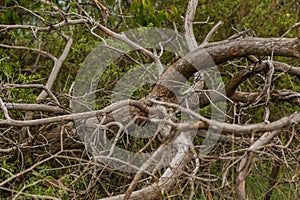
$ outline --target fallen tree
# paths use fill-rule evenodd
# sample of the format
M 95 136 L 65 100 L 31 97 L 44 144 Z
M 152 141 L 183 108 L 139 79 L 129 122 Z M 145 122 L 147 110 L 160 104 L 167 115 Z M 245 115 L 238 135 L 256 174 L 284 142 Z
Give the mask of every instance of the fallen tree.
M 154 50 L 142 45 L 151 36 L 144 38 L 135 33 L 117 33 L 95 19 L 84 6 L 77 2 L 73 5 L 79 13 L 73 13 L 47 1 L 41 0 L 40 4 L 46 6 L 63 20 L 50 25 L 43 15 L 17 4 L 17 8 L 28 12 L 43 22 L 43 26 L 22 24 L 0 24 L 1 32 L 20 30 L 36 35 L 46 33 L 55 33 L 65 45 L 60 56 L 55 56 L 39 47 L 23 46 L 16 44 L 0 44 L 1 49 L 35 52 L 38 56 L 35 61 L 39 64 L 42 56 L 52 60 L 53 64 L 46 84 L 19 84 L 2 81 L 0 103 L 2 111 L 1 127 L 2 143 L 0 151 L 2 156 L 12 154 L 12 160 L 23 160 L 22 166 L 18 169 L 10 171 L 2 166 L 0 187 L 2 196 L 16 198 L 20 196 L 55 199 L 62 198 L 63 194 L 30 194 L 29 188 L 41 182 L 54 188 L 62 188 L 72 197 L 114 199 L 154 199 L 170 197 L 187 191 L 191 199 L 200 195 L 194 188 L 202 189 L 208 198 L 226 199 L 230 197 L 238 199 L 248 199 L 247 182 L 254 173 L 260 172 L 265 182 L 264 198 L 268 200 L 279 183 L 297 185 L 299 181 L 299 132 L 300 114 L 294 111 L 299 110 L 299 87 L 282 86 L 280 82 L 289 79 L 292 85 L 299 84 L 300 71 L 298 66 L 289 65 L 288 62 L 295 63 L 300 57 L 300 38 L 260 38 L 247 35 L 247 31 L 239 33 L 223 41 L 209 42 L 222 23 L 218 23 L 211 29 L 200 46 L 196 41 L 193 31 L 193 23 L 198 1 L 194 0 L 189 1 L 184 23 L 185 35 L 175 34 L 173 38 L 159 29 L 151 29 L 150 34 L 156 39 L 160 37 L 161 41 Z M 90 35 L 103 42 L 87 58 L 67 92 L 60 94 L 54 93 L 54 86 L 74 45 L 74 37 L 73 26 L 83 26 Z M 74 179 L 70 178 L 72 185 L 88 173 L 89 181 L 82 180 L 85 189 L 78 195 L 75 187 L 67 186 L 59 176 L 59 181 L 38 179 L 31 183 L 23 183 L 22 178 L 50 160 L 56 163 L 60 169 L 71 169 L 76 167 Z M 143 73 L 133 74 L 124 82 L 130 85 L 132 76 L 151 77 L 152 82 L 142 82 L 141 88 L 133 88 L 125 85 L 121 90 L 107 91 L 109 98 L 103 100 L 100 92 L 109 86 L 99 87 L 99 83 L 106 78 L 105 71 L 123 68 L 126 72 L 135 69 L 131 66 L 139 66 Z M 175 59 L 164 69 L 162 63 L 167 44 L 180 49 L 182 44 L 187 44 L 186 53 Z M 27 90 L 39 91 L 34 103 L 28 103 L 24 100 L 11 101 L 12 91 Z M 110 175 L 102 175 L 108 173 L 113 177 L 123 172 L 122 181 L 127 180 L 117 188 L 113 185 L 107 186 L 102 183 L 101 178 L 111 179 Z M 92 1 L 92 5 L 96 6 L 105 17 L 110 11 L 98 1 Z M 118 93 L 134 98 L 125 100 L 119 99 Z M 260 168 L 267 167 L 272 168 L 270 175 Z M 113 64 L 104 70 L 94 67 Z M 296 23 L 288 32 L 293 31 L 300 23 Z M 143 83 L 148 83 L 146 90 L 137 90 L 144 87 Z M 136 89 L 136 96 L 127 92 Z M 147 135 L 149 131 L 154 131 L 146 138 L 140 134 Z M 155 67 L 145 66 L 148 61 Z M 33 163 L 24 160 L 31 158 Z M 21 118 L 15 111 L 21 112 Z M 83 153 L 84 147 L 89 151 Z M 130 53 L 127 48 L 136 52 Z M 130 70 L 125 70 L 130 65 Z M 278 173 L 283 168 L 284 172 Z

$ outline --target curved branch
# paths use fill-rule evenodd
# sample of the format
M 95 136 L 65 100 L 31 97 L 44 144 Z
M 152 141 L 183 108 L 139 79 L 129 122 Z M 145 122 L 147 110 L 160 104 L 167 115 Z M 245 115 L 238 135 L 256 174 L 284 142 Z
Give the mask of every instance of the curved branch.
M 179 90 L 181 84 L 194 74 L 197 71 L 211 67 L 226 61 L 251 55 L 267 56 L 270 55 L 300 58 L 300 39 L 294 38 L 295 39 L 279 38 L 241 38 L 243 39 L 228 40 L 219 42 L 211 43 L 204 47 L 205 48 L 200 47 L 191 52 L 170 66 L 161 77 L 157 84 L 152 91 L 150 95 L 152 97 L 159 97 L 167 101 L 174 101 L 174 92 Z M 168 88 L 175 88 L 175 89 L 172 94 Z M 177 81 L 177 83 L 171 82 L 175 80 Z
M 33 48 L 22 46 L 13 46 L 4 44 L 0 44 L 0 47 L 5 48 L 15 49 L 24 50 L 30 50 L 37 53 L 42 55 L 46 57 L 48 57 L 54 61 L 55 63 L 57 59 L 57 58 L 51 54 L 45 51 L 39 49 Z
M 49 90 L 51 90 L 52 87 L 61 68 L 69 53 L 71 49 L 71 47 L 73 43 L 73 39 L 72 37 L 68 37 L 68 40 L 66 45 L 61 56 L 57 59 L 56 59 L 50 75 L 48 80 L 46 84 L 46 88 Z M 44 91 L 43 90 L 37 98 L 37 101 L 39 101 L 46 97 L 47 95 L 48 94 Z
M 251 134 L 257 132 L 266 132 L 270 131 L 279 130 L 294 124 L 300 124 L 300 113 L 294 113 L 288 116 L 282 118 L 278 120 L 267 124 L 265 123 L 249 124 L 245 125 L 233 124 L 222 122 L 216 120 L 208 119 L 195 112 L 192 111 L 177 104 L 159 101 L 150 99 L 150 102 L 157 104 L 166 106 L 171 107 L 177 110 L 190 115 L 190 116 L 194 117 L 200 121 L 196 122 L 190 122 L 180 123 L 176 124 L 168 121 L 164 123 L 172 126 L 178 130 L 184 131 L 185 130 L 200 129 L 204 129 L 209 127 L 213 129 L 220 130 L 220 129 L 225 132 L 233 133 L 238 136 L 246 134 Z M 150 120 L 154 122 L 156 120 Z

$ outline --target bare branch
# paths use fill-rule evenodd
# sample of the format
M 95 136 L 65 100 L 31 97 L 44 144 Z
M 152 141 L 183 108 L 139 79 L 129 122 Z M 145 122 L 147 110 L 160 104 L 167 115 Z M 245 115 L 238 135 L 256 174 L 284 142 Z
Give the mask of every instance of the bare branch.
M 8 112 L 7 108 L 1 98 L 0 99 L 0 105 L 2 110 L 3 110 L 5 118 L 8 120 L 12 120 L 11 119 Z
M 46 88 L 49 90 L 51 90 L 54 83 L 61 68 L 71 49 L 71 47 L 73 43 L 73 39 L 72 37 L 68 37 L 68 40 L 63 52 L 61 56 L 57 59 L 56 59 L 50 75 L 46 84 Z M 43 90 L 37 98 L 37 101 L 40 101 L 46 97 L 47 93 L 44 91 Z
M 29 25 L 10 25 L 0 24 L 0 28 L 2 28 L 0 31 L 1 32 L 6 31 L 4 30 L 17 29 L 24 29 L 33 30 L 39 32 L 45 32 L 58 29 L 62 27 L 63 27 L 71 25 L 75 25 L 87 23 L 89 21 L 86 19 L 77 19 L 73 20 L 69 19 L 67 21 L 63 21 L 57 24 L 54 24 L 50 26 L 45 27 L 41 27 Z
M 205 48 L 200 47 L 191 52 L 184 57 L 173 64 L 167 69 L 160 79 L 158 83 L 152 91 L 150 97 L 162 97 L 166 101 L 171 101 L 174 96 L 173 94 L 177 92 L 176 88 L 181 89 L 180 85 L 197 71 L 208 68 L 217 64 L 237 58 L 246 57 L 244 56 L 250 55 L 268 56 L 270 55 L 292 57 L 300 58 L 300 46 L 299 39 L 273 38 L 263 39 L 265 38 L 243 38 L 240 39 L 211 43 L 205 46 Z M 175 88 L 175 90 L 171 94 L 168 88 Z M 176 80 L 178 84 L 172 83 Z
M 281 36 L 282 38 L 286 36 L 291 30 L 300 26 L 300 22 L 299 22 L 297 23 L 296 23 L 291 27 Z M 298 30 L 298 38 L 300 38 L 300 33 Z
M 4 125 L 23 126 L 31 126 L 44 124 L 51 123 L 67 121 L 71 121 L 79 119 L 84 119 L 94 117 L 98 114 L 103 114 L 103 115 L 119 108 L 130 105 L 137 107 L 142 110 L 146 109 L 146 108 L 141 102 L 130 100 L 123 100 L 109 106 L 101 110 L 89 112 L 64 115 L 62 116 L 52 117 L 39 119 L 23 121 L 21 120 L 12 120 L 14 119 L 8 120 L 0 120 L 0 125 Z
M 263 123 L 243 125 L 225 123 L 214 120 L 208 119 L 196 113 L 177 104 L 164 102 L 151 99 L 148 101 L 158 104 L 174 108 L 177 110 L 190 115 L 195 118 L 200 120 L 194 123 L 192 122 L 181 123 L 177 125 L 170 122 L 164 122 L 170 125 L 176 127 L 176 129 L 181 130 L 188 130 L 200 128 L 200 129 L 207 128 L 209 125 L 213 129 L 221 129 L 226 132 L 232 132 L 236 135 L 242 135 L 248 133 L 250 134 L 254 132 L 265 132 L 269 131 L 280 130 L 291 125 L 300 123 L 300 113 L 295 113 L 268 124 Z
M 4 84 L 0 89 L 3 90 L 1 89 L 14 88 L 40 88 L 44 90 L 54 101 L 57 105 L 60 105 L 59 101 L 57 99 L 53 93 L 45 86 L 40 84 L 21 84 L 23 85 L 19 84 Z
M 30 50 L 37 53 L 42 55 L 46 57 L 48 57 L 54 61 L 55 63 L 57 59 L 57 58 L 48 52 L 44 51 L 39 49 L 33 48 L 22 46 L 13 46 L 4 44 L 0 44 L 0 47 L 5 48 L 15 49 L 26 50 Z
M 222 23 L 220 20 L 210 31 L 205 38 L 202 43 L 201 46 L 203 46 L 207 45 L 212 36 L 214 35 L 217 30 L 222 24 Z
M 46 105 L 38 104 L 29 104 L 11 103 L 5 103 L 4 101 L 4 103 L 8 110 L 18 110 L 29 111 L 33 111 L 50 112 L 60 114 L 66 114 L 71 113 L 65 109 L 55 106 Z
M 271 101 L 275 101 L 273 102 L 280 101 L 287 101 L 291 103 L 296 105 L 300 105 L 300 93 L 294 91 L 288 90 L 274 90 L 271 95 Z M 248 104 L 254 101 L 258 98 L 259 94 L 260 93 L 255 92 L 251 93 L 244 92 L 240 92 L 236 91 L 231 97 L 231 99 L 237 102 L 241 102 L 247 104 Z M 262 103 L 260 102 L 265 101 L 265 97 L 264 97 L 257 103 Z
M 193 29 L 193 23 L 196 10 L 198 2 L 198 0 L 189 0 L 188 5 L 187 12 L 186 10 L 186 15 L 184 23 L 185 33 L 185 38 L 187 42 L 190 51 L 191 51 L 197 47 L 198 45 L 197 41 L 196 41 Z

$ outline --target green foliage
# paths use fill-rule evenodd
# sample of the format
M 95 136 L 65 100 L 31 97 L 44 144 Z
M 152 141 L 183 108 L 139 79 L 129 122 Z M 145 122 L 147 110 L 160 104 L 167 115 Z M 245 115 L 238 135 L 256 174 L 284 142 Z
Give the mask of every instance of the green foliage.
M 176 6 L 174 5 L 170 5 L 167 9 L 157 10 L 156 9 L 152 4 L 152 0 L 134 0 L 134 1 L 130 6 L 130 10 L 134 16 L 134 22 L 139 25 L 142 26 L 148 26 L 161 27 L 165 21 L 169 19 L 174 20 L 175 18 L 178 14 L 178 10 Z
M 231 27 L 235 28 L 241 31 L 248 28 L 255 32 L 255 35 L 262 37 L 278 37 L 287 31 L 293 24 L 299 20 L 299 7 L 296 1 L 290 1 L 289 3 L 285 3 L 278 1 L 269 0 L 261 1 L 256 0 L 254 1 L 245 1 L 241 0 L 231 1 L 211 1 L 203 0 L 199 2 L 199 6 L 197 10 L 199 21 L 205 21 L 208 16 L 210 17 L 210 21 L 217 23 L 220 19 L 223 23 L 223 24 L 215 36 L 215 39 L 224 39 L 229 37 L 236 32 Z M 199 29 L 195 29 L 196 34 L 201 40 L 213 25 L 201 27 Z M 287 37 L 294 37 L 296 36 L 295 32 L 291 32 Z
M 0 167 L 4 169 L 0 171 L 0 176 L 1 180 L 4 180 L 10 177 L 12 172 L 12 174 L 17 170 L 16 165 L 19 164 L 18 160 L 14 161 L 16 162 L 11 162 L 10 158 L 12 157 L 9 156 L 2 158 L 0 163 Z M 5 170 L 7 171 L 4 171 Z

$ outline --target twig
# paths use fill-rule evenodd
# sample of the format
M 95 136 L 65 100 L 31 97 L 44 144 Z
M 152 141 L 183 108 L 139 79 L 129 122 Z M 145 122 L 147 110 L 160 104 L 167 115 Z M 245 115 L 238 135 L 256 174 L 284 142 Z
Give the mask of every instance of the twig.
M 45 86 L 41 84 L 22 84 L 24 85 L 18 84 L 3 84 L 5 85 L 1 86 L 1 89 L 12 88 L 40 88 L 44 90 L 54 101 L 57 105 L 60 105 L 59 101 L 57 99 L 53 93 Z
M 47 32 L 47 31 L 59 29 L 59 28 L 71 25 L 75 25 L 82 24 L 89 22 L 87 19 L 83 19 L 83 18 L 81 19 L 75 19 L 73 20 L 69 19 L 56 24 L 54 24 L 50 26 L 45 27 L 41 27 L 30 25 L 24 25 L 20 24 L 14 25 L 10 25 L 0 24 L 0 28 L 2 28 L 0 31 L 1 32 L 6 31 L 4 30 L 17 29 L 26 29 L 33 30 L 37 32 Z
M 57 58 L 48 52 L 44 51 L 39 49 L 33 48 L 22 46 L 13 46 L 4 44 L 0 44 L 0 47 L 5 48 L 15 49 L 26 50 L 30 50 L 37 53 L 50 58 L 51 59 L 55 62 L 56 62 Z
M 20 175 L 26 174 L 26 173 L 31 171 L 32 170 L 36 167 L 40 165 L 45 162 L 54 158 L 61 153 L 63 152 L 61 151 L 60 151 L 55 154 L 48 157 L 43 160 L 36 163 L 30 167 L 25 170 L 22 171 L 12 176 L 5 180 L 0 183 L 0 187 L 10 182 L 16 178 L 22 176 Z
M 7 108 L 1 98 L 0 99 L 0 105 L 2 110 L 3 110 L 5 118 L 7 119 L 5 120 L 9 120 L 10 122 L 11 118 L 9 115 Z
M 214 34 L 217 30 L 222 24 L 222 23 L 220 20 L 210 31 L 205 38 L 202 43 L 201 46 L 203 46 L 207 45 L 209 41 Z
M 281 37 L 282 38 L 286 36 L 291 30 L 300 26 L 300 22 L 299 22 L 297 23 L 296 23 L 285 32 Z M 298 38 L 300 38 L 300 32 L 298 32 Z

